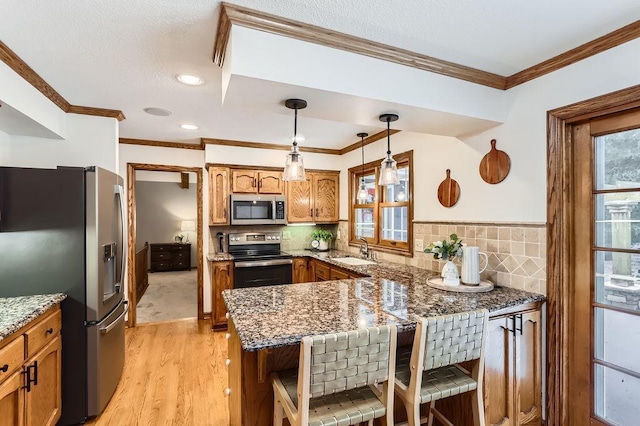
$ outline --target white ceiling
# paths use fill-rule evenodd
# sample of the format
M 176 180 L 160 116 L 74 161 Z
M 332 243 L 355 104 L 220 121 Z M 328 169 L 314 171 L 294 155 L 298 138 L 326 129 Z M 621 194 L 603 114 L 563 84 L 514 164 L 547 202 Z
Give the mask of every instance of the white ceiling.
M 221 2 L 210 0 L 150 0 L 142 1 L 120 0 L 60 0 L 54 1 L 22 0 L 3 0 L 0 4 L 0 39 L 6 44 L 72 104 L 122 110 L 127 118 L 120 126 L 120 137 L 195 142 L 201 137 L 281 143 L 286 143 L 291 134 L 292 120 L 284 115 L 237 104 L 222 106 L 221 71 L 211 60 Z M 640 19 L 640 2 L 636 0 L 462 0 L 458 1 L 410 0 L 315 0 L 231 0 L 236 4 L 339 31 L 503 75 L 509 75 Z M 340 147 L 356 141 L 353 134 L 362 130 L 374 133 L 384 128 L 324 120 L 321 126 L 300 130 L 308 134 L 309 146 Z M 173 76 L 182 72 L 199 74 L 207 83 L 191 88 L 178 83 Z M 153 117 L 141 111 L 148 106 L 164 108 L 174 112 L 170 117 Z M 186 131 L 178 127 L 183 121 L 199 124 L 200 130 Z

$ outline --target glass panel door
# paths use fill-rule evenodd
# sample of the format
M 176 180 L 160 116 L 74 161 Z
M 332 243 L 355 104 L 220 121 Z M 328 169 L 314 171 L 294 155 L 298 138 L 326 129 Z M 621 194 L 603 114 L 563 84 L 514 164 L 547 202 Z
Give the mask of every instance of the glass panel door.
M 593 270 L 592 305 L 591 309 L 592 321 L 592 413 L 599 419 L 613 425 L 627 425 L 636 424 L 640 418 L 640 128 L 594 137 L 593 187 L 592 191 L 594 236 L 592 248 Z

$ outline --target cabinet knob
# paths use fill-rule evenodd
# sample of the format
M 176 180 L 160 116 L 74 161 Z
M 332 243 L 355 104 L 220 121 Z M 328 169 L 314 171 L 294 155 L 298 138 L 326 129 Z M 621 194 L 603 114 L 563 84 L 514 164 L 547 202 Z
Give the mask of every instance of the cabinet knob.
M 229 319 L 230 317 L 229 313 L 227 312 L 225 315 L 226 319 Z
M 226 359 L 225 361 L 225 365 L 228 366 L 230 365 L 231 361 L 230 359 Z
M 231 389 L 230 388 L 226 388 L 224 391 L 225 395 L 228 395 L 226 396 L 230 395 L 231 391 Z
M 9 367 L 9 365 L 8 364 L 4 364 L 1 368 L 0 366 L 0 371 L 3 372 L 7 372 Z
M 226 339 L 230 339 L 231 336 L 230 333 L 226 333 L 225 336 Z
M 46 330 L 45 333 L 46 334 L 53 334 L 54 330 L 53 328 L 50 328 Z

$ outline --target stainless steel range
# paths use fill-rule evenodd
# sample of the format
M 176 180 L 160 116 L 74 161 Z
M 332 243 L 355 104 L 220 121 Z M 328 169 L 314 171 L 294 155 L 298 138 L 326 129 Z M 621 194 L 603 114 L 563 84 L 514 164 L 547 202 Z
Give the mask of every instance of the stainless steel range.
M 281 237 L 279 232 L 266 232 L 264 233 L 243 233 L 229 234 L 229 252 L 234 258 L 234 288 L 240 288 L 287 284 L 292 284 L 292 256 L 281 251 Z

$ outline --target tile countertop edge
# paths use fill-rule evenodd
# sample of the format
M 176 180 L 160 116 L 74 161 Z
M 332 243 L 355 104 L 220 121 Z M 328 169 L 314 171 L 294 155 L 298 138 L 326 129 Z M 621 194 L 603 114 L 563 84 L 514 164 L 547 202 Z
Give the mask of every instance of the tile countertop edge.
M 53 306 L 63 301 L 67 296 L 61 292 L 54 294 L 23 296 L 0 298 L 0 342 L 40 316 Z

